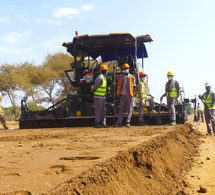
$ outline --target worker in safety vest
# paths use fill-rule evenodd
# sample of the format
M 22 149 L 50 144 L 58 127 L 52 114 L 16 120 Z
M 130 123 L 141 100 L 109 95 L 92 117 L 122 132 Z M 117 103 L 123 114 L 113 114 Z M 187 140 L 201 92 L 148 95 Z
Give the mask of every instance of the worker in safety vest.
M 147 89 L 148 89 L 147 85 L 147 81 L 146 80 L 148 75 L 143 71 L 142 71 L 140 72 L 139 73 L 139 79 L 137 85 L 136 95 L 136 99 L 139 104 L 138 112 L 139 112 L 138 124 L 139 126 L 143 126 L 147 124 L 145 122 L 144 124 L 144 120 L 143 117 L 144 113 L 143 111 L 145 106 L 146 100 L 153 99 L 154 97 L 150 95 Z
M 2 107 L 2 94 L 0 91 L 0 121 L 5 130 L 9 129 L 8 128 L 6 124 L 6 122 L 4 116 L 5 115 L 4 111 Z
M 125 111 L 127 110 L 128 115 L 127 116 L 126 123 L 126 127 L 130 127 L 130 123 L 132 115 L 133 109 L 133 100 L 136 84 L 135 76 L 129 73 L 130 66 L 126 63 L 125 62 L 122 66 L 121 71 L 122 69 L 122 74 L 120 74 L 117 78 L 117 88 L 116 92 L 117 96 L 120 96 L 120 100 L 118 118 L 116 123 L 116 127 L 121 127 Z
M 204 112 L 200 105 L 200 103 L 198 103 L 197 106 L 197 121 L 200 122 L 200 120 L 203 124 L 204 122 L 204 113 L 203 115 Z
M 178 98 L 180 94 L 180 87 L 178 81 L 177 81 L 173 79 L 174 75 L 175 74 L 171 71 L 168 71 L 167 73 L 167 77 L 168 81 L 165 85 L 165 92 L 160 98 L 160 102 L 162 102 L 163 97 L 166 97 L 167 99 L 167 104 L 169 116 L 170 123 L 168 124 L 173 125 L 177 125 L 176 120 L 175 108 L 175 104 L 178 102 Z
M 100 74 L 95 80 L 94 85 L 92 89 L 92 91 L 94 94 L 95 113 L 95 122 L 94 127 L 97 128 L 107 127 L 105 119 L 106 113 L 106 107 L 105 103 L 106 101 L 107 85 L 107 81 L 105 76 L 108 74 L 108 69 L 106 65 L 100 65 Z
M 204 101 L 204 112 L 205 118 L 207 129 L 207 134 L 205 135 L 212 135 L 212 130 L 215 136 L 215 93 L 211 91 L 211 86 L 210 84 L 206 82 L 205 85 L 206 92 L 202 95 L 197 96 L 202 100 Z M 212 129 L 211 128 L 212 125 Z

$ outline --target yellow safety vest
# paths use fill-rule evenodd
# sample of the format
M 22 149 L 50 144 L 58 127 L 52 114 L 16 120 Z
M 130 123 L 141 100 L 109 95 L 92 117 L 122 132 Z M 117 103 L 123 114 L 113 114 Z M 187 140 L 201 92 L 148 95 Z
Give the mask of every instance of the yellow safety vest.
M 197 108 L 197 112 L 201 114 L 202 112 L 203 114 L 203 110 L 201 108 Z
M 166 97 L 170 96 L 172 98 L 177 98 L 178 96 L 177 90 L 175 85 L 175 81 L 173 81 L 171 91 L 170 92 L 166 92 Z M 168 84 L 169 83 L 166 83 L 166 89 Z
M 98 96 L 102 96 L 102 97 L 106 96 L 107 86 L 107 81 L 103 74 L 101 74 L 102 76 L 102 85 L 99 86 L 94 93 L 94 95 Z
M 212 101 L 212 93 L 213 92 L 210 92 L 207 97 L 205 92 L 203 95 L 203 97 L 204 103 L 207 105 L 208 109 L 211 105 Z M 215 105 L 211 108 L 214 109 L 215 109 Z M 206 109 L 206 107 L 204 104 L 204 109 Z
M 147 96 L 146 92 L 146 88 L 144 82 L 138 81 L 140 82 L 142 87 L 141 88 L 141 92 L 143 100 L 146 100 Z M 140 103 L 141 100 L 139 96 L 138 92 L 136 92 L 137 94 L 136 98 L 138 102 L 139 101 Z

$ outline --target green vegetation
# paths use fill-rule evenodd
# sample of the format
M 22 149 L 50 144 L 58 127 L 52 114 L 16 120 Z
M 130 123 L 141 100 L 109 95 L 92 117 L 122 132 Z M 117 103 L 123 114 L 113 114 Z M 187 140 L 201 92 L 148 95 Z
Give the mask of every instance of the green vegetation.
M 187 113 L 193 114 L 192 113 L 194 112 L 194 108 L 193 108 L 191 103 L 189 102 L 190 103 L 186 103 L 185 105 Z
M 54 104 L 63 98 L 68 94 L 73 93 L 75 89 L 70 85 L 65 73 L 64 74 L 64 70 L 71 69 L 71 64 L 74 60 L 70 54 L 65 54 L 61 52 L 57 52 L 53 54 L 48 54 L 45 59 L 41 65 L 37 65 L 33 62 L 27 62 L 16 64 L 10 64 L 6 63 L 0 65 L 0 89 L 3 95 L 9 98 L 12 106 L 8 108 L 4 108 L 6 113 L 10 113 L 15 115 L 15 119 L 19 118 L 20 112 L 20 102 L 23 97 L 28 97 L 28 106 L 30 110 L 41 110 L 46 109 L 42 106 L 37 106 L 41 104 L 41 103 Z

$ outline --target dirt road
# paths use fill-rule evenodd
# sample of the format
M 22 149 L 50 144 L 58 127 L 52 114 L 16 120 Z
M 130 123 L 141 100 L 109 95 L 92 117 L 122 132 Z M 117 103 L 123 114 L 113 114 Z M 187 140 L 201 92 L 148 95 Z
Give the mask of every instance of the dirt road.
M 201 135 L 201 144 L 199 148 L 199 153 L 195 158 L 195 163 L 193 163 L 192 168 L 187 177 L 188 187 L 187 189 L 190 189 L 188 194 L 195 194 L 206 193 L 209 195 L 214 195 L 215 193 L 215 173 L 214 175 L 215 169 L 215 137 L 214 135 L 210 136 L 206 136 L 206 124 L 204 123 L 195 123 L 194 127 L 195 126 L 197 130 L 194 132 L 202 134 Z
M 124 127 L 118 128 L 111 127 L 102 129 L 86 128 L 70 128 L 22 130 L 0 130 L 0 194 L 65 194 L 109 194 L 118 195 L 158 194 L 162 195 L 171 194 L 197 194 L 201 186 L 207 190 L 207 194 L 215 194 L 214 188 L 215 184 L 213 175 L 214 169 L 215 154 L 214 150 L 215 146 L 215 136 L 205 137 L 205 124 L 201 124 L 193 127 L 189 122 L 188 124 L 173 126 L 148 126 L 140 127 L 136 126 L 129 128 Z M 17 128 L 18 123 L 7 123 L 10 128 Z

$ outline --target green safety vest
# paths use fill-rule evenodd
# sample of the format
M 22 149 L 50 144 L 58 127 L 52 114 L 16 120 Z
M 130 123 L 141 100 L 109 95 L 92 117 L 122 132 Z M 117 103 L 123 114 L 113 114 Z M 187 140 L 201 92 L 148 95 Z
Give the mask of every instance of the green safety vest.
M 197 112 L 201 114 L 202 112 L 203 114 L 203 111 L 200 107 L 199 109 L 198 107 Z
M 140 81 L 138 82 L 140 82 L 142 86 L 141 91 L 141 93 L 143 100 L 146 100 L 147 96 L 146 92 L 146 88 L 144 82 Z M 136 97 L 137 101 L 139 101 L 140 103 L 141 100 L 139 96 L 138 92 L 136 92 L 137 96 Z
M 94 95 L 98 96 L 102 96 L 102 97 L 106 96 L 107 86 L 107 81 L 105 77 L 103 77 L 105 76 L 101 74 L 102 76 L 103 81 L 102 79 L 102 85 L 100 85 L 94 93 Z
M 212 101 L 212 93 L 213 92 L 210 92 L 207 97 L 205 92 L 203 95 L 203 97 L 204 103 L 207 105 L 208 109 L 211 105 Z M 215 109 L 215 105 L 211 108 L 214 109 Z M 204 109 L 206 109 L 206 107 L 204 104 Z
M 177 90 L 175 85 L 175 81 L 173 81 L 172 86 L 172 88 L 170 92 L 166 92 L 166 97 L 170 96 L 172 98 L 177 98 L 178 96 Z M 167 85 L 166 83 L 166 89 L 167 87 L 168 83 Z

